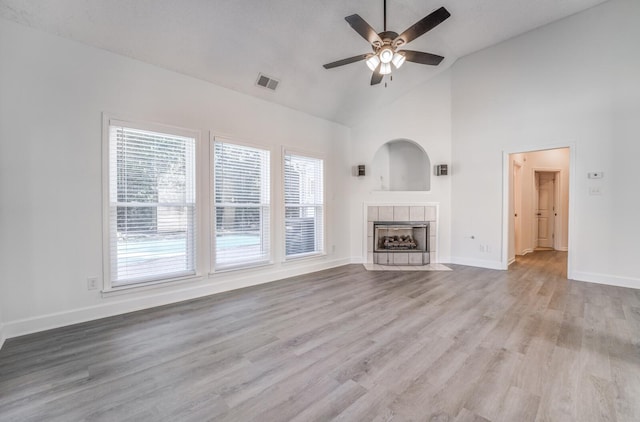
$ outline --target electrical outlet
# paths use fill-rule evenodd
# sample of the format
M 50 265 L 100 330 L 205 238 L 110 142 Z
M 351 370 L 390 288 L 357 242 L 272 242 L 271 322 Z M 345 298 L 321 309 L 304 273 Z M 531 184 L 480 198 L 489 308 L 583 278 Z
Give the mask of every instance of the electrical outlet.
M 94 290 L 98 289 L 98 281 L 97 277 L 89 277 L 87 280 L 87 289 L 90 290 Z
M 602 195 L 602 187 L 598 186 L 590 186 L 589 189 L 589 195 L 594 196 L 598 196 Z

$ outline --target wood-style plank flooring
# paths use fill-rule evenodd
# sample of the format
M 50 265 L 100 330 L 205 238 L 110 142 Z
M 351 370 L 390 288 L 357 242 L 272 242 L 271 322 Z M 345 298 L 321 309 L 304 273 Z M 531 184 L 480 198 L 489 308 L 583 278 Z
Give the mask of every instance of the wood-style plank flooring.
M 452 272 L 366 272 L 361 265 L 351 265 L 214 296 L 8 340 L 0 353 L 0 421 L 329 421 L 640 421 L 640 291 L 566 280 L 566 253 L 545 251 L 522 257 L 507 272 L 455 266 Z

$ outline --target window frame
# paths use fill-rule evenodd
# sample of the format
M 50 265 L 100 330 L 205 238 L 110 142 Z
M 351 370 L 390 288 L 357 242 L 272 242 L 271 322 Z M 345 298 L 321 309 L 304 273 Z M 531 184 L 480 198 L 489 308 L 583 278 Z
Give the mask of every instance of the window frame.
M 162 124 L 120 117 L 103 112 L 102 127 L 102 254 L 102 293 L 107 294 L 136 289 L 140 290 L 157 284 L 177 283 L 202 279 L 200 267 L 202 262 L 202 244 L 200 232 L 201 222 L 201 183 L 199 175 L 200 163 L 201 133 L 197 130 Z M 171 273 L 166 276 L 152 277 L 131 283 L 115 284 L 112 278 L 112 256 L 111 252 L 112 230 L 110 218 L 111 196 L 110 126 L 119 126 L 133 129 L 149 131 L 194 139 L 193 162 L 193 183 L 195 199 L 194 203 L 193 230 L 194 237 L 193 244 L 193 272 L 182 274 Z
M 282 250 L 283 262 L 288 262 L 327 256 L 326 248 L 327 242 L 327 204 L 326 200 L 327 190 L 327 170 L 326 172 L 327 161 L 324 154 L 297 149 L 298 148 L 282 147 L 281 162 L 281 192 L 282 198 L 281 202 L 282 206 L 281 211 L 283 229 L 281 234 L 282 238 Z M 287 206 L 286 199 L 286 155 L 299 156 L 312 159 L 321 160 L 322 164 L 321 168 L 322 172 L 322 237 L 319 239 L 313 239 L 317 242 L 320 241 L 322 247 L 318 250 L 311 252 L 292 255 L 287 255 L 286 248 L 286 221 L 287 223 L 286 210 Z
M 209 160 L 208 179 L 209 187 L 208 191 L 209 199 L 209 228 L 208 232 L 209 242 L 209 246 L 210 274 L 220 273 L 273 265 L 274 261 L 274 239 L 275 235 L 274 230 L 274 192 L 273 149 L 269 146 L 229 136 L 212 134 L 211 132 L 209 142 Z M 269 236 L 268 242 L 269 248 L 269 255 L 267 259 L 248 263 L 233 264 L 216 267 L 216 214 L 215 181 L 215 146 L 216 142 L 224 143 L 266 151 L 270 154 L 267 166 L 269 173 L 269 202 L 268 206 L 269 212 L 268 224 Z

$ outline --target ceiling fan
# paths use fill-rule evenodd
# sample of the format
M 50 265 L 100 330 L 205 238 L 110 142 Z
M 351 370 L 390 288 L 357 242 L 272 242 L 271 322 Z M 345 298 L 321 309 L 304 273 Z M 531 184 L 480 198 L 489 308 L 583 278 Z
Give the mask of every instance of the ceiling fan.
M 392 31 L 387 31 L 386 24 L 386 0 L 384 0 L 384 32 L 376 33 L 372 27 L 362 18 L 357 13 L 344 18 L 353 29 L 371 44 L 374 53 L 367 53 L 340 60 L 323 65 L 324 69 L 329 69 L 364 60 L 373 73 L 371 80 L 371 85 L 379 84 L 385 75 L 391 75 L 391 64 L 398 68 L 407 60 L 411 62 L 428 65 L 438 65 L 445 57 L 429 53 L 410 50 L 398 50 L 400 48 L 434 28 L 448 18 L 450 14 L 445 8 L 441 7 L 414 24 L 399 35 Z

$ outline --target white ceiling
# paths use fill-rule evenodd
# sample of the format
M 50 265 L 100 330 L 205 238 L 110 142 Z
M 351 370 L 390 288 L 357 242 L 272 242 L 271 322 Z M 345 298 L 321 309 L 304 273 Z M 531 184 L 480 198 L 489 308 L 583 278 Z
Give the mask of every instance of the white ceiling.
M 206 81 L 347 125 L 352 124 L 369 111 L 392 101 L 452 65 L 456 59 L 598 4 L 604 0 L 387 0 L 387 29 L 399 33 L 440 6 L 445 6 L 452 16 L 438 27 L 409 44 L 407 48 L 444 55 L 446 59 L 437 67 L 408 63 L 394 73 L 394 80 L 385 88 L 384 83 L 373 87 L 369 86 L 371 73 L 363 62 L 325 71 L 322 64 L 371 51 L 368 43 L 349 27 L 344 17 L 357 12 L 379 33 L 383 28 L 383 0 L 375 0 L 97 0 L 0 0 L 0 17 L 202 79 Z M 276 93 L 254 85 L 259 71 L 281 81 Z

